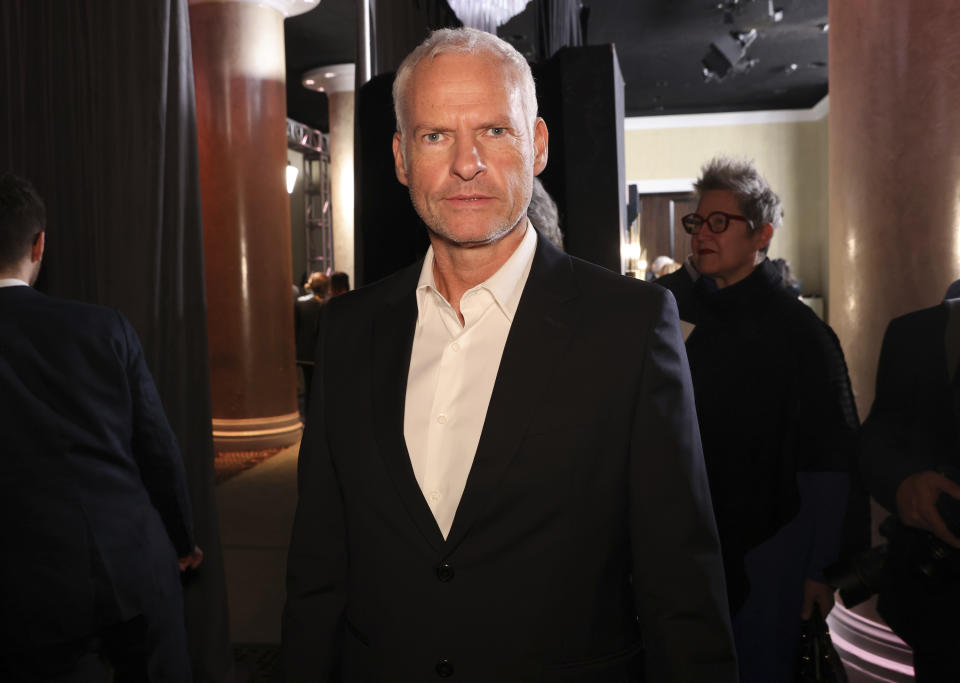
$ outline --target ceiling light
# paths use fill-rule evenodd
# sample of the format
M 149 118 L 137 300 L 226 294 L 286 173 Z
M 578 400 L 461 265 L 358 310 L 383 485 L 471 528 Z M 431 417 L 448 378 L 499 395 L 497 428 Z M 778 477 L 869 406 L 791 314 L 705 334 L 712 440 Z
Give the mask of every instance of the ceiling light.
M 759 62 L 755 59 L 746 59 L 747 48 L 755 41 L 758 35 L 756 29 L 752 29 L 746 32 L 735 32 L 723 35 L 711 43 L 708 51 L 701 61 L 705 81 L 722 80 L 730 73 L 742 73 L 752 68 Z
M 778 23 L 783 20 L 784 14 L 783 9 L 774 7 L 774 0 L 768 0 L 768 16 L 772 19 L 774 23 Z
M 523 11 L 530 0 L 448 0 L 449 5 L 464 26 L 479 29 L 495 34 L 497 26 L 503 25 L 510 19 Z
M 307 79 L 304 81 L 305 85 L 314 85 L 315 83 L 316 82 L 312 79 Z

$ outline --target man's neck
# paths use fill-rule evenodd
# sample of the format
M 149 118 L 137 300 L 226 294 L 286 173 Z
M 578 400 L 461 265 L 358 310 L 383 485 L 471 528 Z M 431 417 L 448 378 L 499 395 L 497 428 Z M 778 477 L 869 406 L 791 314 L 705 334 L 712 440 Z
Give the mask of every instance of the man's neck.
M 0 280 L 7 279 L 16 279 L 32 285 L 31 278 L 32 275 L 30 267 L 20 267 L 16 268 L 0 269 Z
M 455 310 L 462 323 L 464 322 L 459 306 L 461 298 L 465 292 L 488 279 L 498 271 L 520 245 L 528 228 L 528 221 L 523 217 L 516 227 L 499 240 L 482 246 L 465 247 L 448 242 L 431 233 L 430 238 L 434 254 L 433 274 L 437 289 Z

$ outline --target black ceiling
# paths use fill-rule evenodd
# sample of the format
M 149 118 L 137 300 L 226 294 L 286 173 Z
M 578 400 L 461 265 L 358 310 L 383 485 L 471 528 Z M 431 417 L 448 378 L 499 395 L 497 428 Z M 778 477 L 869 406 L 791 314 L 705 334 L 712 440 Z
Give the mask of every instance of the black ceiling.
M 626 86 L 626 115 L 636 116 L 812 107 L 827 93 L 828 0 L 614 0 L 582 0 L 588 11 L 586 44 L 615 43 Z M 356 61 L 356 0 L 323 0 L 316 9 L 285 21 L 288 115 L 294 119 L 326 131 L 327 125 L 326 97 L 300 85 L 302 72 L 319 66 Z M 758 36 L 749 46 L 739 66 L 720 81 L 704 77 L 702 61 L 715 43 L 734 33 L 744 34 L 755 28 Z M 526 11 L 500 28 L 499 34 L 519 46 L 535 44 L 535 0 Z M 779 10 L 783 19 L 774 20 Z

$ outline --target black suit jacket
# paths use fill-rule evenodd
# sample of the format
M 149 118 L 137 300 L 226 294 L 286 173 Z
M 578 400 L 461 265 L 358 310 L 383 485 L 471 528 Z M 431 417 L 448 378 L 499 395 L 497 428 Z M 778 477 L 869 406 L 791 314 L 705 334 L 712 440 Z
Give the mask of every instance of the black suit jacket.
M 47 297 L 27 286 L 0 287 L 0 422 L 3 442 L 0 463 L 0 536 L 3 550 L 0 566 L 1 648 L 17 648 L 84 637 L 110 621 L 128 619 L 178 595 L 180 588 L 175 556 L 187 554 L 193 546 L 188 496 L 182 461 L 134 330 L 116 310 Z
M 892 320 L 884 336 L 878 368 L 876 394 L 870 414 L 863 425 L 861 467 L 869 492 L 888 510 L 896 512 L 896 490 L 908 475 L 945 466 L 960 467 L 960 442 L 957 388 L 948 369 L 945 334 L 948 320 L 948 303 L 913 312 Z M 903 567 L 899 561 L 893 564 L 893 582 L 880 595 L 878 610 L 898 635 L 915 648 L 955 648 L 960 636 L 960 621 L 956 618 L 960 605 L 960 581 L 931 592 L 913 566 Z
M 405 387 L 417 314 L 415 289 L 421 265 L 415 265 L 378 284 L 332 300 L 325 308 L 312 403 L 299 461 L 299 498 L 288 564 L 288 593 L 283 622 L 283 657 L 287 681 L 425 681 L 452 673 L 456 680 L 473 682 L 568 681 L 637 681 L 645 667 L 649 681 L 735 681 L 736 668 L 717 538 L 703 462 L 688 370 L 672 297 L 665 291 L 569 257 L 540 239 L 527 282 L 509 333 L 473 465 L 448 538 L 444 540 L 417 483 L 402 436 Z
M 314 352 L 318 334 L 320 315 L 324 302 L 311 295 L 307 298 L 299 298 L 295 303 L 294 313 L 296 360 L 310 363 L 314 362 Z
M 896 511 L 895 495 L 898 487 L 908 475 L 948 465 L 960 468 L 960 443 L 954 386 L 948 371 L 945 337 L 949 305 L 944 304 L 910 313 L 892 320 L 883 339 L 877 375 L 875 399 L 869 416 L 863 426 L 861 467 L 870 492 L 887 510 Z

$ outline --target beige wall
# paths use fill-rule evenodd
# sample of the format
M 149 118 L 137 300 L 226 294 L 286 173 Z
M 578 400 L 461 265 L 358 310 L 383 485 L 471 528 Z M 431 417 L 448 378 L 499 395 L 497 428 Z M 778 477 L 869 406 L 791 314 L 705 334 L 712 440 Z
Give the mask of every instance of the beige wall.
M 627 181 L 686 178 L 696 178 L 702 163 L 719 153 L 752 159 L 783 201 L 785 212 L 784 222 L 772 242 L 770 256 L 786 258 L 794 271 L 802 280 L 804 295 L 827 295 L 828 166 L 827 143 L 827 119 L 825 115 L 820 120 L 782 123 L 745 123 L 690 127 L 670 127 L 625 131 L 625 160 Z M 677 117 L 665 117 L 665 121 L 676 121 Z

